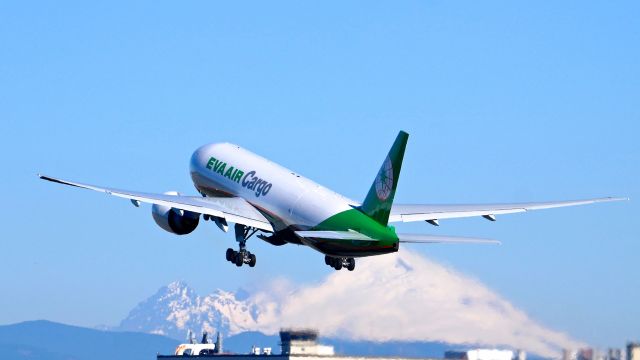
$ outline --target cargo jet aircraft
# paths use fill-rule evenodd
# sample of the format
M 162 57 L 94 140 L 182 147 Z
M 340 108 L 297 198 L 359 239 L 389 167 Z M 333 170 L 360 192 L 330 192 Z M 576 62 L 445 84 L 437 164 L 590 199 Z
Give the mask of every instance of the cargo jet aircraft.
M 302 176 L 236 145 L 228 143 L 221 143 L 205 145 L 196 150 L 191 157 L 190 172 L 194 185 L 201 196 L 184 196 L 174 191 L 156 194 L 101 187 L 39 175 L 42 179 L 72 186 L 93 190 L 128 199 L 137 207 L 143 202 L 152 204 L 152 217 L 163 230 L 179 235 L 189 234 L 197 227 L 201 215 L 204 220 L 213 221 L 223 231 L 228 231 L 228 222 L 234 223 L 235 236 L 239 250 L 227 249 L 226 259 L 239 267 L 246 263 L 252 268 L 256 263 L 256 256 L 247 250 L 246 241 L 258 231 L 257 237 L 275 246 L 290 244 L 306 245 L 324 254 L 326 264 L 338 270 L 344 267 L 351 271 L 355 269 L 355 258 L 397 252 L 401 243 L 500 243 L 493 240 L 460 237 L 397 233 L 388 223 L 422 221 L 438 226 L 441 219 L 481 216 L 494 222 L 497 215 L 535 210 L 621 200 L 612 197 L 572 201 L 476 205 L 403 205 L 393 204 L 408 137 L 406 132 L 400 131 L 362 203 L 349 199 Z

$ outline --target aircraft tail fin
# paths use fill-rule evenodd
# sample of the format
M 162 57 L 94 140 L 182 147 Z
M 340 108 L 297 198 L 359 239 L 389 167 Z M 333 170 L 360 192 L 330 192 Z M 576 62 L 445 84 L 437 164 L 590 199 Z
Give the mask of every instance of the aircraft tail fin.
M 381 224 L 386 226 L 388 221 L 398 181 L 408 137 L 408 132 L 400 131 L 381 167 L 365 199 L 360 208 L 361 211 Z

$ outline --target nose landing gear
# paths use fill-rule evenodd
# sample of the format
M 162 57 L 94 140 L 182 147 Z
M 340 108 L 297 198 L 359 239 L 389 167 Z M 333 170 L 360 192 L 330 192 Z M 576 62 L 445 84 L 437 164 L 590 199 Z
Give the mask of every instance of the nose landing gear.
M 246 248 L 246 242 L 251 236 L 257 232 L 257 229 L 245 226 L 246 225 L 238 224 L 236 223 L 234 228 L 236 237 L 236 241 L 239 243 L 239 249 L 238 251 L 228 248 L 226 252 L 226 260 L 234 264 L 238 267 L 240 267 L 244 264 L 254 267 L 256 263 L 256 256 L 250 252 Z
M 346 268 L 347 270 L 352 271 L 355 269 L 355 258 L 333 257 L 326 255 L 325 256 L 325 264 L 330 266 L 334 268 L 336 270 L 341 270 L 342 268 Z

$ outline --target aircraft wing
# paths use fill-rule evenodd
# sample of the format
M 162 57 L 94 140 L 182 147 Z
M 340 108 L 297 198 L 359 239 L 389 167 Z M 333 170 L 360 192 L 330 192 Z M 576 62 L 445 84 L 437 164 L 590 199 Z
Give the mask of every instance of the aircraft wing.
M 206 197 L 158 194 L 132 191 L 102 187 L 59 179 L 42 175 L 38 175 L 41 179 L 71 186 L 88 189 L 131 200 L 137 207 L 137 202 L 141 202 L 167 206 L 201 214 L 205 214 L 225 219 L 230 222 L 237 223 L 263 230 L 273 232 L 274 230 L 269 221 L 254 207 L 244 199 L 237 197 Z
M 443 219 L 483 216 L 491 220 L 495 220 L 495 215 L 523 212 L 535 210 L 582 205 L 605 202 L 628 200 L 628 198 L 621 198 L 607 197 L 605 198 L 600 198 L 570 201 L 546 202 L 519 203 L 507 204 L 496 204 L 454 205 L 393 205 L 391 211 L 389 222 L 396 222 L 430 221 L 436 226 L 438 220 Z

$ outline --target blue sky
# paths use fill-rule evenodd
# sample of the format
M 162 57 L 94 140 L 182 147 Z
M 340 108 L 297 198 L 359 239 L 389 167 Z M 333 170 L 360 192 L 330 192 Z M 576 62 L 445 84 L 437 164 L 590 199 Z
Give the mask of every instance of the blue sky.
M 3 207 L 0 276 L 6 294 L 0 298 L 0 324 L 42 318 L 82 325 L 116 324 L 136 303 L 170 281 L 183 278 L 202 293 L 218 288 L 255 287 L 282 276 L 298 283 L 318 281 L 331 271 L 318 253 L 296 246 L 276 248 L 258 240 L 249 244 L 259 260 L 256 269 L 232 267 L 222 258 L 234 239 L 208 223 L 186 238 L 165 233 L 153 223 L 148 206 L 136 209 L 127 201 L 38 181 L 36 172 L 135 190 L 195 192 L 188 176 L 188 160 L 193 150 L 204 143 L 227 141 L 237 143 L 350 197 L 362 199 L 398 130 L 411 133 L 396 202 L 455 203 L 568 199 L 614 195 L 632 197 L 630 202 L 499 217 L 497 224 L 478 219 L 443 221 L 440 229 L 424 224 L 401 225 L 402 231 L 491 237 L 504 241 L 502 247 L 440 246 L 414 248 L 419 252 L 482 281 L 542 323 L 598 346 L 621 346 L 626 339 L 640 338 L 640 278 L 637 270 L 640 234 L 637 224 L 640 194 L 640 109 L 640 31 L 638 2 L 522 2 L 430 1 L 397 3 L 341 2 L 246 2 L 230 5 L 208 2 L 48 2 L 8 1 L 0 3 L 0 151 Z

